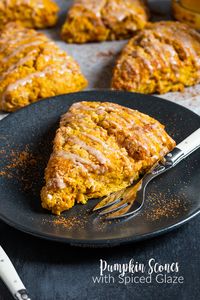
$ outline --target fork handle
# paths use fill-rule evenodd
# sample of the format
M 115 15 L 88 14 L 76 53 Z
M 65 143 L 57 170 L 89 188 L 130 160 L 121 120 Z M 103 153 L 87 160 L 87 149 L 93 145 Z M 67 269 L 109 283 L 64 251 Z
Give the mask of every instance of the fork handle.
M 15 299 L 20 300 L 27 299 L 25 300 L 30 300 L 24 285 L 23 284 L 12 263 L 7 255 L 1 246 L 0 247 L 0 277 L 4 282 L 6 286 L 7 286 L 14 298 Z
M 180 143 L 170 152 L 165 156 L 164 165 L 163 163 L 159 163 L 155 166 L 153 166 L 153 169 L 143 177 L 143 185 L 145 185 L 154 178 L 163 173 L 174 167 L 181 161 L 187 157 L 189 155 L 200 147 L 200 128 L 193 132 L 193 133 Z
M 183 152 L 184 155 L 184 158 L 188 156 L 191 153 L 200 147 L 200 128 L 195 131 L 189 136 L 175 147 L 179 149 Z

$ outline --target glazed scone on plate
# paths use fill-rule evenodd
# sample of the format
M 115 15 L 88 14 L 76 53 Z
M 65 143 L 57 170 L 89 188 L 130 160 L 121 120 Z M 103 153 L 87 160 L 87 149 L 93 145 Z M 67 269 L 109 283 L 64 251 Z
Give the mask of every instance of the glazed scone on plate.
M 77 102 L 71 106 L 68 112 L 62 116 L 54 141 L 53 151 L 45 171 L 45 179 L 46 183 L 41 192 L 42 207 L 47 209 L 58 215 L 63 211 L 70 209 L 76 202 L 85 204 L 90 198 L 95 198 L 104 196 L 128 186 L 168 152 L 174 148 L 175 143 L 158 121 L 149 116 L 134 110 L 109 102 Z
M 116 63 L 113 74 L 112 84 L 112 88 L 142 93 L 165 93 L 171 91 L 181 91 L 186 86 L 191 86 L 200 82 L 200 34 L 196 31 L 185 24 L 171 21 L 161 21 L 163 22 L 152 23 L 142 30 L 130 40 L 123 50 L 119 58 Z
M 135 31 L 144 27 L 148 19 L 148 14 L 147 7 L 144 0 L 75 0 L 67 15 L 67 19 L 62 28 L 62 39 L 69 43 L 83 43 L 97 41 L 125 39 L 131 37 Z
M 34 28 L 45 28 L 49 27 L 54 26 L 57 21 L 58 13 L 59 8 L 55 1 L 51 0 L 0 0 L 0 29 L 6 24 L 10 22 L 17 21 L 21 22 L 25 27 Z
M 13 111 L 25 106 L 40 99 L 66 93 L 78 91 L 82 89 L 87 85 L 87 81 L 82 74 L 78 65 L 73 58 L 60 49 L 59 49 L 57 45 L 43 34 L 39 33 L 32 29 L 27 29 L 16 23 L 10 23 L 5 26 L 0 35 L 0 109 L 4 111 Z

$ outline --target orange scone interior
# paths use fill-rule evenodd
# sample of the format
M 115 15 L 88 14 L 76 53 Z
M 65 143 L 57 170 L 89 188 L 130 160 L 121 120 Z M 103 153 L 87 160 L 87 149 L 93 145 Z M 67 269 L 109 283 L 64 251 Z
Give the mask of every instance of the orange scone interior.
M 144 27 L 148 19 L 148 13 L 145 1 L 141 0 L 100 0 L 96 1 L 94 0 L 75 0 L 67 15 L 67 19 L 62 28 L 62 39 L 69 43 L 83 43 L 95 41 L 100 41 L 122 39 L 132 36 L 135 31 Z
M 25 27 L 34 28 L 44 28 L 52 26 L 57 22 L 57 17 L 59 8 L 57 4 L 52 0 L 0 0 L 0 29 L 6 24 L 10 22 L 17 21 L 21 22 Z
M 45 179 L 46 183 L 41 192 L 42 206 L 47 209 L 58 215 L 63 211 L 70 209 L 76 202 L 85 204 L 90 198 L 101 197 L 128 186 L 169 151 L 174 148 L 175 143 L 172 139 L 166 132 L 163 125 L 151 117 L 137 111 L 109 102 L 79 102 L 72 105 L 67 113 L 62 116 L 54 141 L 53 151 L 45 171 Z
M 16 23 L 8 23 L 1 32 L 0 39 L 0 109 L 6 111 L 13 111 L 27 105 L 40 99 L 65 93 L 78 91 L 82 89 L 87 85 L 87 81 L 82 74 L 78 65 L 73 58 L 60 49 L 59 49 L 57 45 L 43 34 L 39 33 L 32 29 L 27 29 Z
M 116 63 L 113 74 L 112 84 L 112 88 L 116 89 L 132 91 L 142 93 L 165 93 L 169 91 L 181 91 L 186 86 L 190 86 L 200 82 L 200 34 L 196 31 L 185 24 L 171 21 L 161 21 L 163 22 L 152 23 L 142 30 L 130 40 L 123 50 L 119 58 Z

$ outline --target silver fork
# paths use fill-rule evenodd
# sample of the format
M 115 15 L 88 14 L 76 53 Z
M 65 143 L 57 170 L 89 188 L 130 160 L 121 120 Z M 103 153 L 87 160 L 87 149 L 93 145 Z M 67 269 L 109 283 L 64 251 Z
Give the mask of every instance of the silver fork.
M 98 214 L 102 216 L 105 215 L 105 219 L 115 219 L 133 216 L 140 211 L 144 204 L 145 200 L 145 194 L 146 188 L 149 182 L 156 177 L 161 174 L 175 167 L 178 163 L 184 159 L 189 155 L 200 147 L 200 127 L 188 137 L 179 144 L 170 152 L 162 159 L 162 161 L 158 162 L 145 174 L 141 180 L 134 185 L 125 189 L 116 192 L 111 194 L 105 198 L 96 205 L 93 210 L 94 211 L 103 210 Z

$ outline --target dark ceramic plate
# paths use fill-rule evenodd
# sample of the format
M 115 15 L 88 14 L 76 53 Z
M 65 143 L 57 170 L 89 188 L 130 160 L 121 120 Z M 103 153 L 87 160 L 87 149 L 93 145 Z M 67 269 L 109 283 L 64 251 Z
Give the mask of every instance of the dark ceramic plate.
M 61 115 L 76 101 L 111 101 L 140 111 L 150 115 L 166 125 L 166 131 L 179 143 L 200 126 L 200 117 L 187 109 L 168 101 L 156 97 L 124 92 L 106 91 L 91 91 L 85 92 L 63 95 L 33 104 L 10 115 L 0 122 L 0 130 L 1 134 L 0 145 L 2 157 L 1 161 L 0 192 L 0 218 L 8 224 L 20 230 L 39 237 L 81 246 L 112 246 L 140 240 L 162 234 L 183 224 L 199 213 L 200 209 L 200 150 L 198 150 L 166 174 L 161 175 L 148 185 L 145 206 L 138 215 L 130 219 L 120 221 L 106 222 L 100 219 L 96 215 L 91 213 L 91 208 L 97 203 L 98 199 L 92 200 L 86 205 L 77 205 L 69 211 L 64 213 L 59 217 L 53 215 L 40 207 L 40 190 L 44 183 L 43 178 L 44 170 L 52 150 L 52 142 Z

